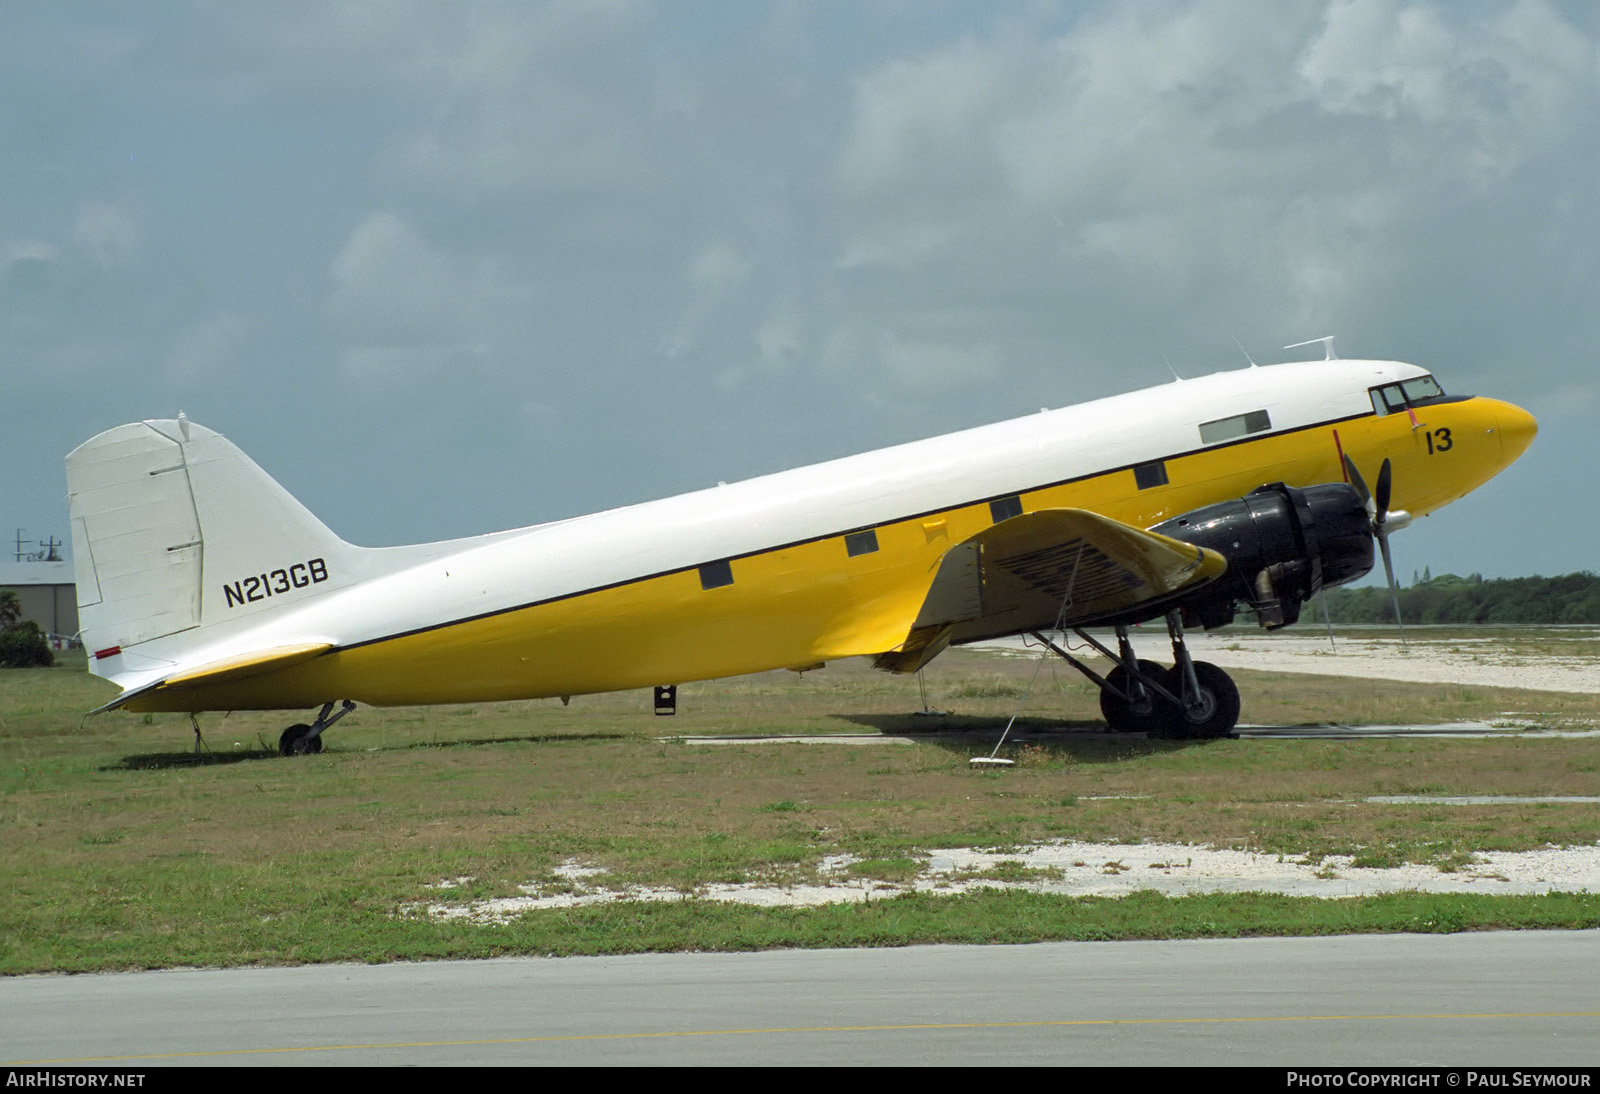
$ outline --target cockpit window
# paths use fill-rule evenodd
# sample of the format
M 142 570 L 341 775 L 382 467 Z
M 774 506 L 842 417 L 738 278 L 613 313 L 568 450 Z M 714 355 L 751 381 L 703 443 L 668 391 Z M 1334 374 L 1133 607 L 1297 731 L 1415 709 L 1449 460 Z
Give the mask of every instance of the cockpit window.
M 1378 416 L 1383 416 L 1393 412 L 1398 412 L 1407 409 L 1399 383 L 1371 389 L 1370 393 L 1374 410 Z
M 1430 375 L 1402 382 L 1401 386 L 1408 400 L 1414 405 L 1418 405 L 1427 400 L 1443 396 L 1444 393 L 1434 378 Z
M 1371 388 L 1370 393 L 1375 413 L 1380 416 L 1422 406 L 1446 398 L 1445 394 L 1435 379 L 1430 374 L 1418 378 Z

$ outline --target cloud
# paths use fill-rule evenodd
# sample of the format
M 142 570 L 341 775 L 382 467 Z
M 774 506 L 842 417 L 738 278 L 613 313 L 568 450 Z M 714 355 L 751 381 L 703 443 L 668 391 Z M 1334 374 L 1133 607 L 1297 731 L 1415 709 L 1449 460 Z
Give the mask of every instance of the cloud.
M 1474 214 L 1522 172 L 1554 156 L 1580 163 L 1597 85 L 1594 43 L 1539 0 L 1462 9 L 1400 0 L 1338 0 L 1322 5 L 1123 4 L 1096 6 L 1065 29 L 1040 32 L 1009 23 L 884 62 L 855 79 L 848 132 L 836 162 L 840 269 L 880 270 L 866 292 L 881 309 L 910 295 L 954 290 L 970 298 L 1028 300 L 1037 285 L 1054 287 L 1062 303 L 1054 338 L 1083 345 L 1111 345 L 1158 316 L 1186 316 L 1190 334 L 1217 335 L 1250 323 L 1293 337 L 1404 295 L 1403 278 L 1417 276 L 1412 256 L 1435 250 L 1431 235 Z M 1000 332 L 974 326 L 965 337 L 993 341 Z
M 957 346 L 936 342 L 913 342 L 891 334 L 881 337 L 878 349 L 883 365 L 895 380 L 908 385 L 942 387 L 956 384 L 963 385 L 990 380 L 999 372 L 999 356 L 991 346 Z
M 545 189 L 580 192 L 651 189 L 662 167 L 662 131 L 673 115 L 652 110 L 647 86 L 650 70 L 618 62 L 644 45 L 649 8 L 633 3 L 551 4 L 522 9 L 479 8 L 453 32 L 449 44 L 435 55 L 438 71 L 426 80 L 433 101 L 427 119 L 390 145 L 385 164 L 395 177 L 430 190 L 487 199 Z
M 493 254 L 453 253 L 427 239 L 422 233 L 393 212 L 375 211 L 356 225 L 329 265 L 324 312 L 344 346 L 340 357 L 348 371 L 363 377 L 395 379 L 434 373 L 453 361 L 481 360 L 493 354 L 495 345 L 512 344 L 519 310 L 536 292 L 531 285 L 509 274 Z
M 385 384 L 410 383 L 451 371 L 453 366 L 469 365 L 484 352 L 485 347 L 462 344 L 435 345 L 407 343 L 388 345 L 364 345 L 349 347 L 340 354 L 340 363 L 348 375 L 359 382 Z
M 378 210 L 356 225 L 330 264 L 327 311 L 342 328 L 393 339 L 450 325 L 470 299 L 470 275 L 461 265 L 425 239 L 417 230 L 393 213 Z
M 195 303 L 191 286 L 152 268 L 142 249 L 143 229 L 137 219 L 112 202 L 97 198 L 73 202 L 71 208 L 54 210 L 60 218 L 53 224 L 44 216 L 33 217 L 41 234 L 17 237 L 0 247 L 0 341 L 10 356 L 34 361 L 29 383 L 39 383 L 40 374 L 84 376 L 142 372 L 149 361 L 148 345 L 172 337 L 180 323 L 179 312 Z
M 133 217 L 106 201 L 92 200 L 82 204 L 73 227 L 74 241 L 103 268 L 126 265 L 134 259 L 140 230 Z
M 800 360 L 806 351 L 801 318 L 794 310 L 785 309 L 761 324 L 756 332 L 755 341 L 763 362 L 771 366 L 781 368 L 791 367 Z
M 956 239 L 956 228 L 946 223 L 911 223 L 888 225 L 877 231 L 869 229 L 863 234 L 850 239 L 836 264 L 842 270 L 878 266 L 911 270 L 944 251 Z
M 1296 67 L 1319 108 L 1330 115 L 1382 119 L 1395 162 L 1437 179 L 1466 178 L 1479 190 L 1505 177 L 1549 141 L 1561 139 L 1593 89 L 1595 50 L 1546 3 L 1524 0 L 1489 14 L 1473 13 L 1447 21 L 1443 8 L 1397 0 L 1342 0 L 1329 6 L 1322 32 L 1305 48 Z
M 1334 332 L 1341 353 L 1407 357 L 1439 369 L 1447 388 L 1506 395 L 1595 392 L 1590 359 L 1600 336 L 1600 67 L 1589 9 L 1534 0 L 1268 0 L 902 5 L 286 1 L 275 5 L 26 9 L 0 54 L 17 153 L 0 183 L 0 346 L 13 406 L 22 383 L 59 408 L 49 429 L 76 439 L 92 399 L 111 425 L 149 397 L 226 417 L 293 424 L 364 454 L 403 443 L 383 423 L 425 417 L 499 429 L 552 466 L 527 503 L 573 513 L 600 499 L 635 500 L 687 485 L 785 465 L 1165 381 L 1164 353 L 1185 376 L 1238 363 L 1234 334 L 1264 363 L 1281 344 Z M 438 476 L 484 479 L 467 444 Z
M 994 119 L 1003 114 L 1014 91 L 1005 66 L 1007 47 L 968 38 L 912 60 L 894 60 L 857 79 L 850 135 L 839 161 L 838 174 L 843 187 L 860 192 L 898 185 L 909 170 L 935 165 L 959 171 L 962 164 L 982 161 L 971 154 L 984 148 Z
M 724 241 L 717 241 L 704 246 L 691 256 L 683 275 L 684 300 L 672 330 L 660 339 L 657 347 L 668 360 L 677 360 L 703 349 L 704 340 L 728 321 L 728 312 L 742 309 L 751 271 L 751 261 L 734 246 Z
M 164 371 L 169 378 L 186 385 L 215 380 L 238 366 L 254 333 L 254 322 L 244 314 L 226 312 L 209 316 L 183 329 L 165 356 Z
M 59 257 L 57 248 L 45 242 L 32 240 L 20 240 L 9 245 L 0 267 L 0 308 L 10 311 L 25 298 L 45 292 Z

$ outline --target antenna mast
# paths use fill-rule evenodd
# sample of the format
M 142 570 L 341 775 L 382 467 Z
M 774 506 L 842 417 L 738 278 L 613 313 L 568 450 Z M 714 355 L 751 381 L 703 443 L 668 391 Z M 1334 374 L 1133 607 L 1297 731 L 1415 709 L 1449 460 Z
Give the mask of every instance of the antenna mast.
M 1337 359 L 1333 347 L 1334 336 L 1329 335 L 1282 347 L 1286 350 L 1297 348 L 1319 343 L 1324 344 L 1325 354 L 1324 360 L 1332 361 Z

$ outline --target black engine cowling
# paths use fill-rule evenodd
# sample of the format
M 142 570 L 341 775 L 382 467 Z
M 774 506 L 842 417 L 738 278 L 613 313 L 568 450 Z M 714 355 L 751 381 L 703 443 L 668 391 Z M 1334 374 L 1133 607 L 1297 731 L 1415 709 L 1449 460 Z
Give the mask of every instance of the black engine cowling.
M 1183 601 L 1184 611 L 1208 629 L 1231 623 L 1241 601 L 1256 612 L 1263 627 L 1275 629 L 1297 621 L 1302 603 L 1321 589 L 1354 580 L 1369 572 L 1375 559 L 1371 520 L 1356 490 L 1346 483 L 1329 483 L 1301 489 L 1274 482 L 1240 498 L 1202 508 L 1153 526 L 1150 531 L 1218 551 L 1229 561 L 1225 574 Z

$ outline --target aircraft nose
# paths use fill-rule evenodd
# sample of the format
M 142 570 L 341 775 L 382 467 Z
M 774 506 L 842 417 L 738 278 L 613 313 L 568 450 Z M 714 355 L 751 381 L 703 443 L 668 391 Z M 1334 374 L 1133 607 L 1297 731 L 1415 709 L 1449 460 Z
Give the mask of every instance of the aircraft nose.
M 1537 422 L 1529 412 L 1512 404 L 1500 402 L 1497 413 L 1499 432 L 1504 458 L 1507 465 L 1515 461 L 1531 444 L 1538 432 Z

